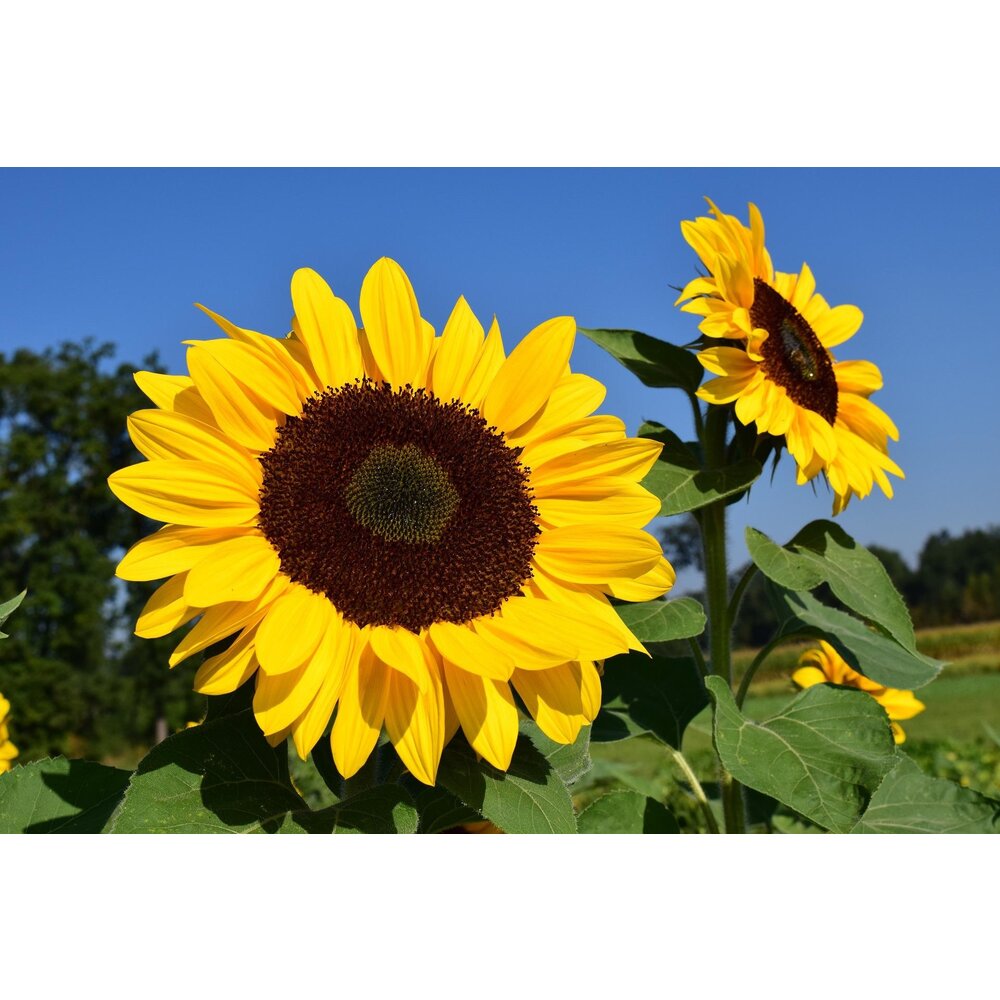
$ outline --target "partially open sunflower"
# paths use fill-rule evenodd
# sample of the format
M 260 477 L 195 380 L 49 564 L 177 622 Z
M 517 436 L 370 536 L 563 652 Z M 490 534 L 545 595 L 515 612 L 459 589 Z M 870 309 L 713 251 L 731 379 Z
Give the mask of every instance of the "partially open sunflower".
M 743 425 L 755 424 L 758 432 L 783 438 L 798 467 L 799 485 L 823 472 L 834 493 L 834 514 L 844 509 L 852 496 L 867 497 L 876 482 L 888 498 L 894 494 L 887 472 L 902 478 L 904 473 L 888 455 L 888 439 L 898 440 L 898 430 L 890 418 L 868 398 L 884 384 L 877 366 L 867 361 L 836 361 L 829 351 L 852 337 L 862 325 L 862 312 L 852 304 L 832 307 L 815 291 L 816 281 L 805 263 L 798 274 L 775 272 L 765 244 L 763 218 L 755 205 L 749 205 L 749 226 L 723 213 L 708 199 L 712 216 L 681 222 L 682 233 L 709 273 L 688 283 L 677 300 L 683 310 L 703 317 L 698 328 L 707 337 L 724 340 L 728 345 L 703 349 L 698 356 L 703 366 L 716 377 L 699 388 L 697 396 L 713 404 L 735 403 L 735 415 Z
M 125 580 L 167 579 L 138 618 L 137 635 L 156 638 L 198 619 L 170 657 L 171 666 L 232 635 L 230 647 L 201 664 L 194 687 L 205 694 L 230 693 L 256 673 L 255 716 L 272 745 L 290 735 L 305 758 L 334 716 L 330 745 L 340 773 L 350 777 L 365 763 L 384 727 L 406 767 L 421 781 L 433 785 L 442 750 L 460 725 L 474 750 L 499 769 L 508 768 L 518 735 L 518 710 L 512 687 L 544 732 L 558 742 L 571 743 L 601 705 L 597 661 L 640 646 L 607 598 L 648 601 L 671 588 L 675 575 L 656 541 L 641 529 L 659 512 L 659 500 L 638 484 L 661 450 L 655 441 L 627 438 L 618 418 L 591 415 L 605 396 L 601 383 L 568 370 L 576 323 L 566 316 L 541 323 L 506 357 L 496 321 L 488 335 L 461 297 L 439 337 L 421 316 L 410 282 L 398 264 L 383 257 L 362 283 L 359 330 L 350 307 L 311 269 L 292 276 L 293 333 L 282 340 L 239 328 L 208 310 L 228 338 L 188 343 L 188 377 L 139 372 L 135 380 L 157 407 L 129 417 L 130 436 L 147 461 L 112 474 L 108 484 L 123 503 L 167 525 L 131 548 L 116 571 Z

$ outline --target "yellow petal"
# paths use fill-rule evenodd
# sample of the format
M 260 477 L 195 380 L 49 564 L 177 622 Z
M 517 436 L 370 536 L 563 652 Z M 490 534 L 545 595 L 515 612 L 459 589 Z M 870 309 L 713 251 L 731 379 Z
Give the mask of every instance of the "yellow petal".
M 700 351 L 697 357 L 704 368 L 713 374 L 723 376 L 743 376 L 753 374 L 757 369 L 757 365 L 749 358 L 744 350 L 726 347 L 714 347 Z
M 447 622 L 436 622 L 429 627 L 428 632 L 435 647 L 441 656 L 463 670 L 491 679 L 505 681 L 509 679 L 515 665 L 511 657 L 485 640 L 470 627 Z
M 293 726 L 292 733 L 296 749 L 301 759 L 305 759 L 323 734 L 350 670 L 355 669 L 361 650 L 361 634 L 356 625 L 344 621 L 337 613 L 331 621 L 332 627 L 325 632 L 315 655 L 327 664 L 322 684 L 309 706 Z
M 475 751 L 495 767 L 505 771 L 509 766 L 518 736 L 518 714 L 509 685 L 503 682 L 469 673 L 445 661 L 444 672 L 450 696 L 466 739 Z
M 274 675 L 297 669 L 315 652 L 335 613 L 332 606 L 326 598 L 313 593 L 300 585 L 294 583 L 268 610 L 258 632 L 256 648 L 263 672 Z
M 385 664 L 409 678 L 422 693 L 426 692 L 429 681 L 426 664 L 425 649 L 425 639 L 402 627 L 374 626 L 370 629 L 368 640 L 373 651 Z
M 219 426 L 226 435 L 252 451 L 265 451 L 273 445 L 276 433 L 276 413 L 274 408 L 258 398 L 229 372 L 212 351 L 203 345 L 190 347 L 187 356 L 187 364 L 196 385 Z
M 815 334 L 825 348 L 831 348 L 843 343 L 854 335 L 863 323 L 863 312 L 855 306 L 845 304 L 833 308 L 816 319 L 812 323 Z
M 718 405 L 731 402 L 739 397 L 747 388 L 752 376 L 748 375 L 730 377 L 721 377 L 710 380 L 702 385 L 696 392 L 697 397 L 709 403 Z
M 475 407 L 480 407 L 485 396 L 506 358 L 499 326 L 494 316 L 491 327 L 465 387 L 463 398 L 466 402 Z
M 655 567 L 662 557 L 662 550 L 655 538 L 640 529 L 625 527 L 615 524 L 574 525 L 546 530 L 538 537 L 533 558 L 547 573 L 558 578 L 577 583 L 604 583 L 613 579 L 640 577 Z
M 589 499 L 559 499 L 537 498 L 533 501 L 541 519 L 553 528 L 588 523 L 610 523 L 637 528 L 643 527 L 660 513 L 661 500 L 637 484 L 633 484 L 633 491 L 597 500 Z
M 792 679 L 795 684 L 802 688 L 807 688 L 819 684 L 826 683 L 828 679 L 822 671 L 816 667 L 808 666 L 799 668 L 793 672 Z
M 584 711 L 583 687 L 584 683 L 581 665 L 575 662 L 564 664 L 540 671 L 515 671 L 512 682 L 525 705 L 543 733 L 551 739 L 561 744 L 570 744 L 575 741 L 581 728 L 589 721 Z
M 141 638 L 156 638 L 164 636 L 185 624 L 201 613 L 201 609 L 190 605 L 184 597 L 185 572 L 173 577 L 158 588 L 148 600 L 138 618 L 134 633 Z
M 277 553 L 267 540 L 257 533 L 225 541 L 195 564 L 188 574 L 185 586 L 185 598 L 195 605 L 206 608 L 218 604 L 235 601 L 248 601 L 258 596 L 277 575 L 280 568 L 280 560 Z
M 199 527 L 229 527 L 243 525 L 255 518 L 259 512 L 258 497 L 247 490 L 246 486 L 218 467 L 208 463 L 188 460 L 157 460 L 137 464 L 117 471 L 107 478 L 109 487 L 120 500 L 133 509 L 155 520 Z
M 367 340 L 377 365 L 384 377 L 394 386 L 409 384 L 417 387 L 425 384 L 433 339 L 421 321 L 418 304 L 408 277 L 398 263 L 388 258 L 380 258 L 369 271 L 363 282 L 361 293 L 361 314 Z
M 630 647 L 619 622 L 613 623 L 566 604 L 526 597 L 514 597 L 505 602 L 499 614 L 490 619 L 482 619 L 477 622 L 477 630 L 487 638 L 500 634 L 509 641 L 517 643 L 511 651 L 520 669 L 544 669 L 557 663 L 581 659 L 595 660 L 607 658 L 627 651 Z
M 575 320 L 571 317 L 559 317 L 547 321 L 534 329 L 516 346 L 497 373 L 487 392 L 482 408 L 483 415 L 489 423 L 503 430 L 514 430 L 538 412 L 546 402 L 558 381 L 562 378 L 572 352 L 576 329 Z
M 194 627 L 175 648 L 168 661 L 171 669 L 192 655 L 244 628 L 259 623 L 270 604 L 281 594 L 288 584 L 287 577 L 278 577 L 257 599 L 247 602 L 235 602 L 218 605 L 207 610 Z
M 877 366 L 870 362 L 864 361 L 844 361 L 833 364 L 839 392 L 855 393 L 867 396 L 883 387 L 883 379 L 881 373 Z
M 641 480 L 653 466 L 662 449 L 661 442 L 643 438 L 628 438 L 620 441 L 598 443 L 551 460 L 532 470 L 531 481 L 538 495 L 551 495 L 551 487 L 556 484 L 600 477 L 622 476 L 635 481 Z
M 434 358 L 430 386 L 433 392 L 442 400 L 463 399 L 463 394 L 484 342 L 484 329 L 464 298 L 460 296 L 443 330 L 441 340 Z
M 426 785 L 433 786 L 444 745 L 445 729 L 445 710 L 443 684 L 440 667 L 426 645 L 421 644 L 425 659 L 426 689 L 422 691 L 406 676 L 398 672 L 393 672 L 389 697 L 386 704 L 385 719 L 386 730 L 402 762 L 414 777 Z
M 561 378 L 540 411 L 508 436 L 512 443 L 520 443 L 548 435 L 563 425 L 577 421 L 588 416 L 602 404 L 606 394 L 605 386 L 595 379 L 580 373 L 575 373 Z
M 606 585 L 606 592 L 617 599 L 628 601 L 647 601 L 657 599 L 672 588 L 676 579 L 676 573 L 667 559 L 663 557 L 654 568 L 641 576 L 631 580 L 620 579 Z
M 115 575 L 121 579 L 131 581 L 144 581 L 162 578 L 189 570 L 209 553 L 215 550 L 229 540 L 259 533 L 253 527 L 204 528 L 181 525 L 168 525 L 133 545 L 118 564 Z
M 259 665 L 255 654 L 254 645 L 256 626 L 251 626 L 243 631 L 227 650 L 204 661 L 194 677 L 194 690 L 205 695 L 216 695 L 232 693 L 250 678 Z
M 356 321 L 347 303 L 336 297 L 324 279 L 312 269 L 302 268 L 294 273 L 291 284 L 291 296 L 299 326 L 299 333 L 322 386 L 339 387 L 361 376 L 364 371 Z
M 130 436 L 137 449 L 148 459 L 183 459 L 207 462 L 225 470 L 240 481 L 251 494 L 260 491 L 262 476 L 260 464 L 243 449 L 235 445 L 214 428 L 184 415 L 172 412 L 156 410 L 139 410 L 126 418 Z
M 331 750 L 338 770 L 345 779 L 353 776 L 367 760 L 376 744 L 385 716 L 393 672 L 375 656 L 366 643 L 360 657 L 347 674 L 340 696 L 337 714 L 331 733 Z
M 288 414 L 298 414 L 302 408 L 302 396 L 291 370 L 295 363 L 285 349 L 276 354 L 269 350 L 262 350 L 248 343 L 229 340 L 195 342 L 199 350 L 206 352 L 233 377 L 242 388 L 242 394 L 257 403 L 261 400 L 266 405 L 263 410 L 279 411 Z M 198 379 L 192 370 L 197 383 Z
M 253 704 L 253 711 L 258 724 L 264 734 L 273 734 L 291 726 L 306 710 L 321 687 L 327 668 L 327 661 L 319 656 L 317 650 L 298 668 L 278 674 L 268 674 L 263 671 L 258 671 Z

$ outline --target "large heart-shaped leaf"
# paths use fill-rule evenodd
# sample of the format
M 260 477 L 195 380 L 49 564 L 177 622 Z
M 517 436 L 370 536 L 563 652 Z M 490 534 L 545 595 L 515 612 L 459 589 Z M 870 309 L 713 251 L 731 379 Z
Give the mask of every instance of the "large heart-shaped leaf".
M 599 798 L 581 812 L 577 820 L 580 834 L 665 834 L 680 833 L 679 825 L 669 810 L 656 800 L 631 790 L 615 790 Z
M 714 743 L 724 766 L 740 782 L 771 796 L 832 832 L 849 832 L 859 819 L 874 792 L 898 759 L 885 710 L 864 692 L 818 685 L 804 691 L 773 717 L 759 724 L 742 715 L 725 680 L 711 676 L 706 682 L 714 702 Z
M 70 760 L 60 757 L 41 760 L 19 766 L 0 778 L 0 833 L 97 833 L 103 830 L 123 795 L 132 773 L 86 760 Z
M 538 748 L 522 732 L 509 768 L 505 773 L 479 759 L 461 736 L 453 739 L 442 756 L 438 772 L 438 783 L 446 788 L 468 807 L 508 833 L 576 833 L 576 821 L 569 793 L 550 762 Z
M 635 651 L 606 661 L 602 684 L 602 708 L 592 727 L 592 741 L 610 742 L 649 732 L 676 749 L 680 749 L 684 731 L 689 722 L 709 703 L 702 677 L 693 659 L 688 658 L 648 657 Z
M 903 757 L 877 788 L 862 817 L 850 832 L 855 833 L 1000 833 L 1000 803 L 945 779 L 928 776 L 909 758 Z

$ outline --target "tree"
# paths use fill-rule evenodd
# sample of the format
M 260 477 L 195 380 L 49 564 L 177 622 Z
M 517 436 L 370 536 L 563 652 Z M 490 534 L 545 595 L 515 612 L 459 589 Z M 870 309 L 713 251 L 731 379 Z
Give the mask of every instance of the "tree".
M 10 639 L 0 647 L 0 687 L 17 707 L 17 741 L 24 759 L 49 753 L 122 753 L 132 744 L 152 741 L 152 719 L 164 712 L 190 678 L 169 676 L 163 642 L 139 644 L 130 635 L 138 612 L 152 588 L 122 587 L 113 575 L 116 561 L 131 543 L 156 528 L 154 524 L 119 504 L 105 484 L 109 472 L 140 460 L 126 434 L 126 414 L 150 405 L 134 384 L 131 364 L 110 365 L 115 348 L 86 341 L 36 353 L 25 348 L 0 357 L 0 578 L 5 592 L 29 591 L 18 615 L 11 620 Z M 198 712 L 195 696 L 186 696 L 174 714 Z

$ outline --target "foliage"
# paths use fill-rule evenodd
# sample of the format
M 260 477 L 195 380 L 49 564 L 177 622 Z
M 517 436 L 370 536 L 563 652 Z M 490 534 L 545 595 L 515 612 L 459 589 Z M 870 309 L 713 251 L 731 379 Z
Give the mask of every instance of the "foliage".
M 10 639 L 0 646 L 0 689 L 17 704 L 17 741 L 23 759 L 58 753 L 123 754 L 134 744 L 150 744 L 158 717 L 174 728 L 201 712 L 188 680 L 163 670 L 168 648 L 163 641 L 143 645 L 130 640 L 131 624 L 153 587 L 122 589 L 113 578 L 114 565 L 128 544 L 155 527 L 114 500 L 105 484 L 109 470 L 139 460 L 126 434 L 126 414 L 148 404 L 133 382 L 131 365 L 112 366 L 113 347 L 85 341 L 38 353 L 25 349 L 0 357 L 0 579 L 13 589 L 27 588 L 30 595 L 9 625 Z

